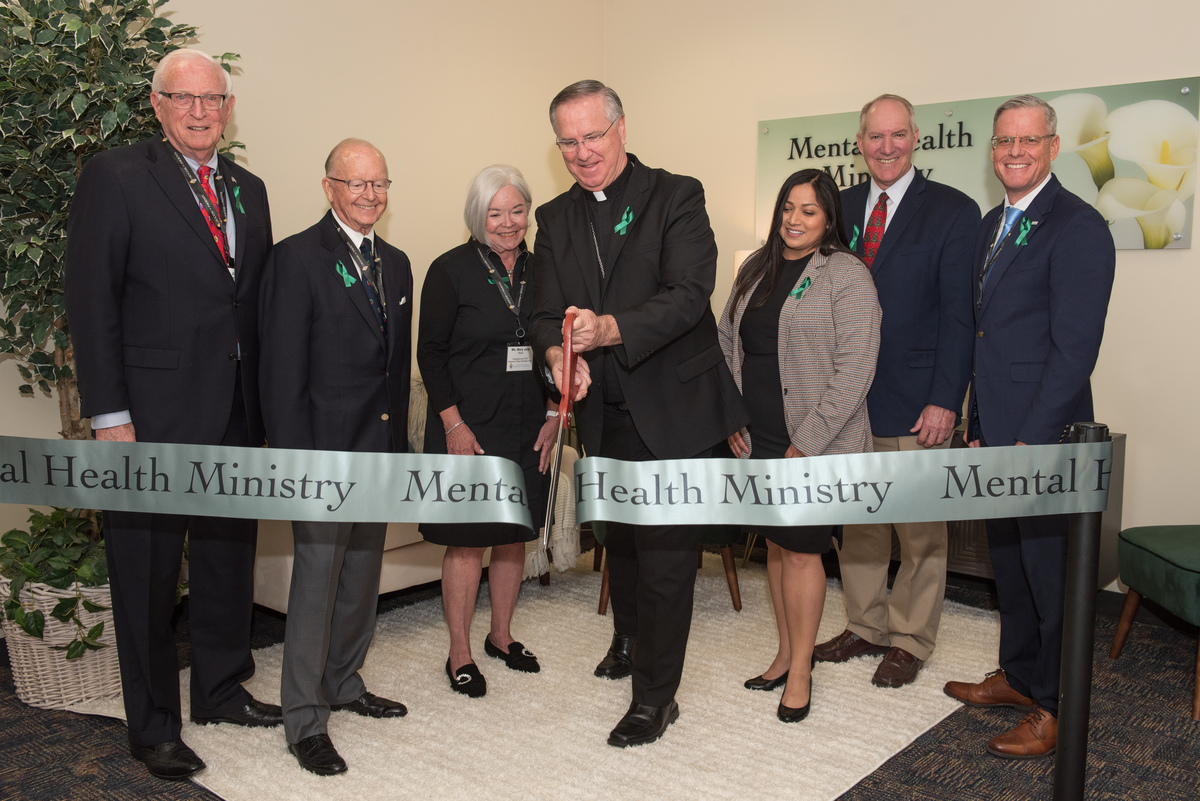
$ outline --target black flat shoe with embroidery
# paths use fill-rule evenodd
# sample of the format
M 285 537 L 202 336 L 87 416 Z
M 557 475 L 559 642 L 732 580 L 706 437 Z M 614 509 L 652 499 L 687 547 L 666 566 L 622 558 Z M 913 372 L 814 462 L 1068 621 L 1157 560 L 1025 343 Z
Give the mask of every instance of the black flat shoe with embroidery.
M 490 636 L 486 636 L 484 646 L 485 654 L 503 660 L 509 669 L 529 673 L 535 673 L 540 672 L 540 666 L 536 656 L 524 647 L 522 643 L 514 641 L 509 646 L 507 653 L 491 642 Z

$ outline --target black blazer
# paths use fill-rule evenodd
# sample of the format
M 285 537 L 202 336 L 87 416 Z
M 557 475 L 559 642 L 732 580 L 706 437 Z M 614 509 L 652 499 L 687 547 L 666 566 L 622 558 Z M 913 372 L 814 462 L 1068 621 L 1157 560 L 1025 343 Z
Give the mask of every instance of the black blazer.
M 229 424 L 240 348 L 242 383 L 250 443 L 262 444 L 263 431 L 258 393 L 258 290 L 261 271 L 273 240 L 264 183 L 247 171 L 221 156 L 218 166 L 236 200 L 234 206 L 236 280 L 231 278 L 195 199 L 161 136 L 97 155 L 88 162 L 79 179 L 69 216 L 65 278 L 65 300 L 75 352 L 83 416 L 130 410 L 138 440 L 218 444 Z
M 960 412 L 969 382 L 974 333 L 971 306 L 972 257 L 980 223 L 980 209 L 973 199 L 949 186 L 929 181 L 918 170 L 886 231 L 871 269 L 883 313 L 878 364 L 867 402 L 873 434 L 882 437 L 908 436 L 927 403 Z M 857 255 L 862 255 L 863 226 L 871 182 L 863 181 L 840 193 L 847 239 L 854 242 Z
M 356 272 L 349 248 L 339 235 L 332 210 L 317 225 L 277 243 L 264 271 L 260 303 L 262 354 L 260 381 L 268 443 L 271 447 L 369 452 L 407 452 L 407 423 L 410 388 L 411 317 L 413 281 L 408 256 L 375 236 L 375 249 L 381 260 L 387 315 L 387 335 L 385 340 Z M 337 271 L 339 261 L 353 280 L 352 284 Z
M 1058 443 L 1070 423 L 1094 420 L 1090 376 L 1098 357 L 1115 271 L 1115 245 L 1101 213 L 1070 192 L 1053 175 L 1024 215 L 1031 223 L 1023 245 L 1018 246 L 1019 224 L 1012 228 L 993 264 L 981 297 L 976 289 L 976 333 L 970 407 L 974 412 L 967 438 L 982 438 L 992 446 Z M 975 286 L 1003 212 L 1003 203 L 987 213 L 981 226 L 975 256 Z
M 617 367 L 616 374 L 637 431 L 657 459 L 688 458 L 713 447 L 749 421 L 720 348 L 709 300 L 715 284 L 717 249 L 705 208 L 703 189 L 696 179 L 646 167 L 636 162 L 623 196 L 634 216 L 624 235 L 615 239 L 615 256 L 608 256 L 606 285 L 602 288 L 583 192 L 578 184 L 536 210 L 538 228 L 533 256 L 535 299 L 531 335 L 537 357 L 542 358 L 549 347 L 562 344 L 561 325 L 565 309 L 571 305 L 614 316 L 624 343 L 612 347 Z M 586 454 L 599 455 L 602 426 L 603 371 L 599 348 L 586 354 L 593 382 L 586 397 L 575 407 Z

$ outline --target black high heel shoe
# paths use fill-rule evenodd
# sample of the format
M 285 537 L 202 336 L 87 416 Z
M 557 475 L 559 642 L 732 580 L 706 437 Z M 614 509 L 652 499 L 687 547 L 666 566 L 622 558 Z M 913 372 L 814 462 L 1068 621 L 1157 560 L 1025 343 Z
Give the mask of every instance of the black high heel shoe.
M 749 690 L 772 691 L 787 684 L 788 672 L 786 671 L 778 677 L 773 679 L 766 679 L 762 675 L 749 679 L 744 682 L 744 687 Z
M 779 720 L 785 723 L 793 723 L 803 721 L 808 715 L 810 711 L 812 699 L 812 682 L 810 674 L 809 691 L 810 699 L 808 703 L 802 707 L 798 708 L 789 707 L 780 702 L 777 711 L 777 716 Z

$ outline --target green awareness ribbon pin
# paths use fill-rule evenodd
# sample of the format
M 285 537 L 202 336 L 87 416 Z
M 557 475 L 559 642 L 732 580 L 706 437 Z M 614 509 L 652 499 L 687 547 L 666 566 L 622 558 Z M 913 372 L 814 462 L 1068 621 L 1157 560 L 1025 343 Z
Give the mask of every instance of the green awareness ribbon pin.
M 1032 225 L 1029 218 L 1023 216 L 1020 222 L 1019 236 L 1014 240 L 1014 246 L 1024 246 L 1028 244 L 1027 239 L 1032 229 Z
M 245 210 L 240 200 L 240 193 L 241 189 L 240 185 L 235 185 L 233 195 L 235 204 L 239 212 L 246 214 Z
M 805 291 L 812 283 L 810 276 L 806 276 L 803 280 L 793 291 L 789 293 L 789 297 L 799 300 Z
M 627 207 L 624 212 L 621 220 L 614 228 L 614 232 L 622 236 L 626 233 L 628 227 L 634 219 L 631 207 Z
M 356 281 L 356 279 L 348 273 L 348 271 L 343 262 L 340 259 L 336 264 L 336 271 L 343 279 L 345 287 L 348 288 L 352 286 Z
M 855 252 L 857 245 L 860 234 L 860 229 L 858 225 L 853 226 L 853 235 L 849 243 L 849 249 Z

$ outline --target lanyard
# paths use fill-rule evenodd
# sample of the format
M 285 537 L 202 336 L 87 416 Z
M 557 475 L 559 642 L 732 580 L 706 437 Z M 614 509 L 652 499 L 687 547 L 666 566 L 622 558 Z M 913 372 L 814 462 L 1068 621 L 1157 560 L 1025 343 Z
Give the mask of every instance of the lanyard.
M 517 318 L 518 324 L 515 334 L 519 339 L 523 340 L 526 333 L 521 323 L 520 312 L 520 307 L 526 288 L 526 282 L 523 270 L 520 285 L 520 289 L 515 302 L 505 282 L 485 254 L 485 249 L 481 244 L 475 251 L 492 277 L 493 281 L 500 293 L 505 304 L 514 314 Z
M 1000 232 L 1003 228 L 1004 222 L 1004 214 L 1002 213 L 997 221 L 996 226 L 989 241 L 993 243 L 989 246 L 988 254 L 985 258 L 985 263 L 979 279 L 979 290 L 977 302 L 977 307 L 982 307 L 983 291 L 992 265 L 1004 247 L 1004 241 L 999 239 Z
M 387 315 L 385 297 L 380 259 L 378 253 L 373 250 L 373 258 L 374 266 L 369 263 L 361 251 L 353 242 L 340 224 L 335 221 L 335 226 L 339 235 L 346 245 L 352 258 L 364 279 L 368 281 L 379 297 L 381 309 L 381 313 L 386 321 Z
M 214 192 L 219 202 L 218 209 L 201 186 L 197 176 L 178 151 L 171 147 L 172 155 L 197 200 L 206 213 L 209 219 L 217 229 L 225 235 L 225 240 L 223 246 L 225 259 L 231 266 L 233 260 L 228 248 L 226 198 L 222 177 L 218 171 L 214 170 L 213 175 Z

